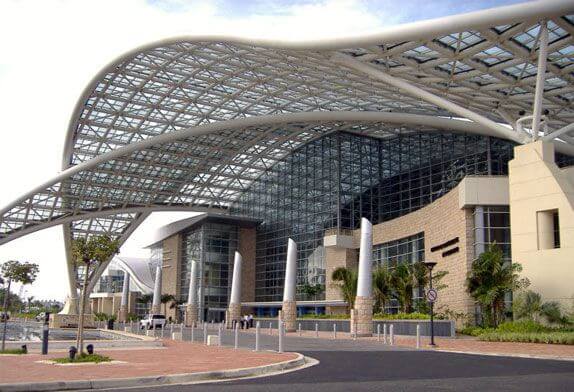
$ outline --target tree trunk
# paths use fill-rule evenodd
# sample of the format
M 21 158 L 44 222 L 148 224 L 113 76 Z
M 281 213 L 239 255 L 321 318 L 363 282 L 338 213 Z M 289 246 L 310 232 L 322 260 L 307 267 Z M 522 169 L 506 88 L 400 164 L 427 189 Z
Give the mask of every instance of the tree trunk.
M 81 291 L 80 300 L 79 319 L 78 323 L 77 342 L 78 355 L 83 355 L 83 343 L 84 345 L 83 336 L 84 322 L 85 298 L 87 289 L 89 273 L 89 264 L 86 264 L 86 269 L 85 273 L 83 286 Z
M 9 278 L 8 282 L 8 286 L 6 291 L 4 293 L 3 309 L 4 315 L 4 321 L 2 338 L 2 342 L 1 351 L 5 351 L 5 343 L 7 327 L 7 319 L 8 313 L 7 315 L 8 300 L 10 292 L 11 282 L 11 278 Z

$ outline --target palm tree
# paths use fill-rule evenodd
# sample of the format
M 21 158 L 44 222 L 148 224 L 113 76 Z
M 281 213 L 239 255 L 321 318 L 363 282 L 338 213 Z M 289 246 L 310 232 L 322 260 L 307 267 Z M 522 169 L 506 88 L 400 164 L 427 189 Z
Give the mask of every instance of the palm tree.
M 529 290 L 519 293 L 513 300 L 513 315 L 516 320 L 524 319 L 528 319 L 536 321 L 541 310 L 542 304 L 542 299 L 539 293 Z
M 415 286 L 415 281 L 416 281 L 413 268 L 409 265 L 405 263 L 399 263 L 392 271 L 391 278 L 392 286 L 394 289 L 395 294 L 400 306 L 402 312 L 407 313 L 412 309 L 413 295 L 413 290 Z
M 358 274 L 357 270 L 353 269 L 349 269 L 344 267 L 339 267 L 333 271 L 332 275 L 332 279 L 338 286 L 340 291 L 343 298 L 347 304 L 347 310 L 350 311 L 354 306 L 355 299 L 357 290 L 358 280 Z
M 383 313 L 386 305 L 390 300 L 392 296 L 393 292 L 392 277 L 390 270 L 388 268 L 380 266 L 376 268 L 373 272 L 372 285 L 373 283 L 373 291 L 375 302 L 374 309 L 379 309 L 381 313 Z
M 162 296 L 161 294 L 161 298 L 160 302 L 164 305 L 164 316 L 167 312 L 167 304 L 171 302 L 175 302 L 176 300 L 175 296 L 171 294 L 163 294 Z
M 504 259 L 502 250 L 494 243 L 472 263 L 471 270 L 467 278 L 467 290 L 471 296 L 477 301 L 486 320 L 486 324 L 495 327 L 500 323 L 503 311 L 505 294 L 521 288 L 526 287 L 529 283 L 527 279 L 520 279 L 519 274 L 522 269 L 521 264 L 506 262 Z

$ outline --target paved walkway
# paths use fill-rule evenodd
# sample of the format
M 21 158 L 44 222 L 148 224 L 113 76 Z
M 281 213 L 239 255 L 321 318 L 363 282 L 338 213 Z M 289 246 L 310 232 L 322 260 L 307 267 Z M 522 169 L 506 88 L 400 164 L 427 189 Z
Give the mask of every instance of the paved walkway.
M 97 352 L 103 355 L 108 355 L 115 360 L 125 362 L 101 365 L 90 364 L 69 366 L 60 366 L 37 362 L 56 357 L 64 357 L 63 353 L 56 353 L 45 356 L 34 354 L 15 356 L 0 356 L 0 383 L 32 382 L 106 379 L 178 374 L 255 367 L 286 361 L 296 358 L 296 354 L 291 353 L 255 352 L 243 349 L 235 350 L 230 348 L 207 346 L 199 343 L 181 342 L 166 340 L 164 349 L 118 350 L 102 350 Z

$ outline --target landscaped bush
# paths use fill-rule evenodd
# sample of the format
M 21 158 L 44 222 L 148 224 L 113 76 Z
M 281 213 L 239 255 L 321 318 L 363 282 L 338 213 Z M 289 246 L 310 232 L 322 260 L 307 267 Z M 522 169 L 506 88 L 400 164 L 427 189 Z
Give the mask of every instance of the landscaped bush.
M 423 320 L 430 319 L 430 315 L 423 313 L 412 312 L 414 313 L 406 313 L 388 314 L 376 313 L 373 318 L 379 320 Z
M 548 332 L 551 330 L 540 323 L 530 320 L 521 320 L 519 321 L 515 321 L 502 323 L 496 328 L 496 332 L 509 333 L 533 333 Z
M 304 319 L 348 319 L 351 317 L 347 314 L 318 314 L 320 315 L 314 314 L 307 314 L 300 316 L 297 318 Z
M 535 343 L 558 344 L 574 345 L 574 332 L 547 332 L 531 333 L 509 332 L 488 332 L 480 335 L 479 340 L 485 341 L 508 342 L 522 342 Z
M 19 348 L 20 349 L 6 349 L 2 351 L 0 351 L 0 354 L 26 354 L 26 353 L 23 349 Z
M 112 361 L 112 359 L 106 356 L 95 354 L 83 354 L 85 355 L 80 355 L 75 358 L 74 360 L 70 360 L 68 357 L 62 358 L 58 358 L 54 359 L 55 362 L 60 363 L 73 363 L 90 362 L 97 363 L 104 362 L 108 362 Z
M 493 332 L 496 330 L 492 328 L 485 328 L 477 326 L 470 326 L 462 329 L 463 330 L 458 331 L 458 333 L 465 335 L 473 336 L 476 337 L 488 332 Z

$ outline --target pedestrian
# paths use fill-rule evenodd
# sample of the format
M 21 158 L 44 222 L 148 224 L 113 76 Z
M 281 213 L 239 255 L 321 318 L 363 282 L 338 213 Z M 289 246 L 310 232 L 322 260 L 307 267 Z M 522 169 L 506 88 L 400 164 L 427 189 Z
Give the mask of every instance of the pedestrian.
M 250 325 L 249 324 L 249 316 L 247 315 L 244 316 L 244 320 L 246 328 L 247 329 L 249 329 Z
M 252 329 L 253 327 L 253 322 L 254 324 L 253 315 L 251 314 L 249 314 L 248 318 L 249 322 L 249 325 Z

